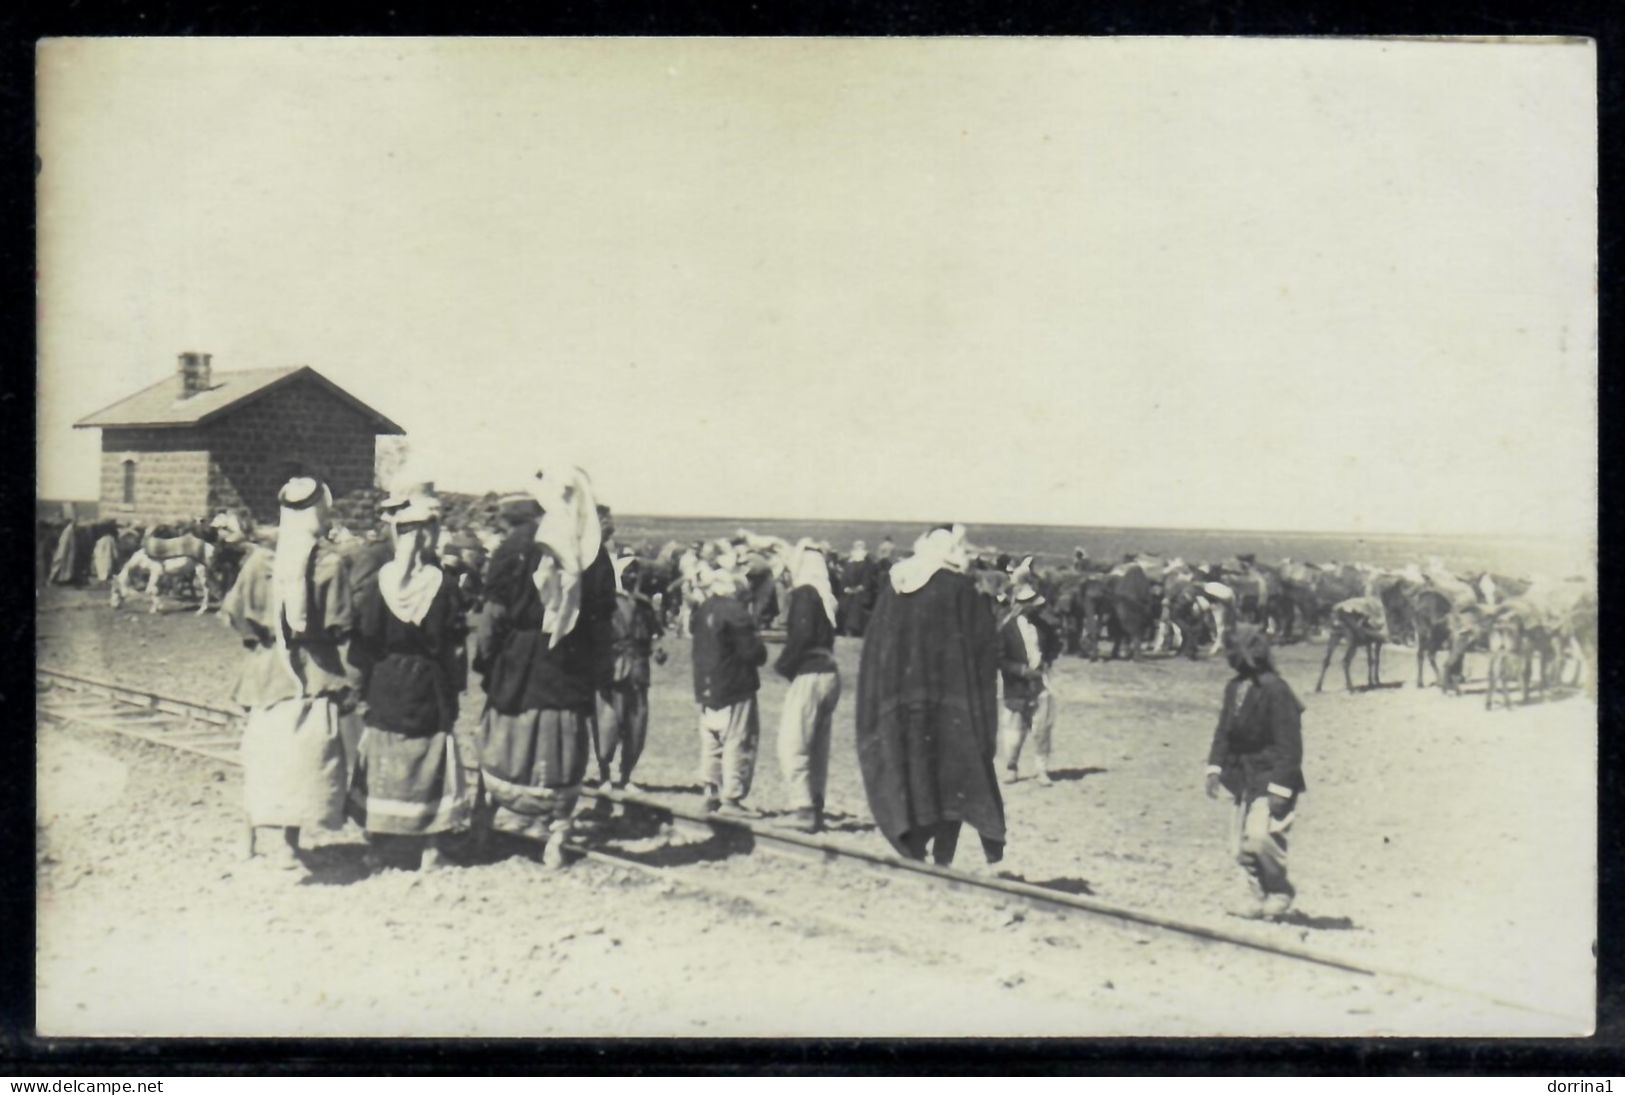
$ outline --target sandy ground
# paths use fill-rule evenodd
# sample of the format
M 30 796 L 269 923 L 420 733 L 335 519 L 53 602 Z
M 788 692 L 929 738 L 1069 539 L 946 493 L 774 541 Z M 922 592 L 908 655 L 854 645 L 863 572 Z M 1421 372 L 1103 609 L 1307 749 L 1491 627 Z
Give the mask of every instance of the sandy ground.
M 1099 922 L 1003 908 L 826 867 L 674 847 L 656 861 L 677 863 L 670 881 L 585 863 L 557 876 L 514 856 L 437 875 L 393 870 L 365 877 L 354 830 L 327 838 L 306 884 L 238 861 L 237 779 L 231 769 L 75 729 L 41 728 L 39 1024 L 46 1033 L 412 1034 L 1586 1034 L 1592 1023 L 1595 868 L 1595 709 L 1578 697 L 1486 715 L 1480 697 L 1450 699 L 1412 687 L 1369 694 L 1311 693 L 1320 653 L 1302 646 L 1282 652 L 1283 671 L 1306 702 L 1306 794 L 1292 848 L 1301 914 L 1286 925 L 1249 925 L 1221 914 L 1242 890 L 1227 853 L 1228 809 L 1200 794 L 1202 764 L 1226 670 L 1219 663 L 1061 664 L 1053 787 L 1025 780 L 1007 788 L 1011 870 L 1028 880 L 1409 972 L 1472 994 L 1401 980 L 1360 978 Z M 39 616 L 41 662 L 223 705 L 239 648 L 215 617 L 109 610 L 100 595 L 52 592 Z M 693 804 L 696 751 L 686 642 L 667 641 L 673 660 L 656 671 L 651 742 L 637 777 L 656 793 Z M 876 850 L 853 757 L 850 702 L 841 704 L 833 753 L 830 804 L 844 814 L 839 837 Z M 784 802 L 773 751 L 783 684 L 769 679 L 763 689 L 763 738 L 753 802 L 771 813 Z M 696 894 L 686 878 L 757 897 L 757 908 Z M 848 683 L 856 673 L 857 644 L 843 640 L 838 654 Z M 1384 672 L 1408 680 L 1415 666 L 1395 651 Z M 980 859 L 967 839 L 961 861 Z

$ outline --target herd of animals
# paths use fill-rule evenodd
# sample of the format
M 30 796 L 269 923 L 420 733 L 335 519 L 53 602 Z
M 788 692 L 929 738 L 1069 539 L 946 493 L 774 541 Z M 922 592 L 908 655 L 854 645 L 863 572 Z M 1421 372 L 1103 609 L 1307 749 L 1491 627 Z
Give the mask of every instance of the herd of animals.
M 1499 696 L 1509 707 L 1514 682 L 1527 703 L 1533 692 L 1580 683 L 1596 695 L 1597 597 L 1589 580 L 1452 574 L 1436 560 L 1394 571 L 1361 564 L 1267 563 L 1245 555 L 1210 565 L 1137 553 L 1110 564 L 1090 559 L 1080 547 L 1072 560 L 1049 563 L 979 549 L 971 559 L 971 571 L 992 602 L 1003 605 L 1016 584 L 1031 583 L 1044 598 L 1044 613 L 1068 654 L 1088 659 L 1173 655 L 1194 659 L 1217 654 L 1236 623 L 1261 624 L 1277 644 L 1325 639 L 1326 649 L 1316 690 L 1320 690 L 1337 649 L 1342 648 L 1345 687 L 1356 690 L 1350 664 L 1360 650 L 1366 654 L 1366 688 L 1381 687 L 1381 650 L 1387 643 L 1414 647 L 1418 687 L 1427 686 L 1426 669 L 1443 693 L 1461 694 L 1468 654 L 1487 654 L 1486 707 Z M 164 588 L 198 599 L 201 614 L 230 587 L 246 553 L 266 544 L 270 534 L 235 513 L 189 523 L 143 530 L 110 522 L 73 526 L 87 577 L 109 583 L 111 605 L 117 609 L 143 582 L 153 613 Z M 656 606 L 668 627 L 679 627 L 699 568 L 725 566 L 744 574 L 757 623 L 771 629 L 787 596 L 789 542 L 740 530 L 732 537 L 692 544 L 675 542 L 616 550 L 636 556 L 636 588 Z M 890 542 L 872 558 L 857 545 L 844 556 L 826 548 L 843 633 L 859 636 L 890 561 Z M 484 560 L 503 534 L 494 526 L 449 530 L 442 542 L 443 561 L 477 605 Z M 378 540 L 376 532 L 360 537 L 338 526 L 334 546 L 354 558 Z M 61 527 L 40 530 L 46 546 L 63 540 Z
M 1415 647 L 1417 687 L 1426 687 L 1428 669 L 1443 692 L 1460 694 L 1468 653 L 1488 654 L 1486 705 L 1492 704 L 1497 692 L 1510 705 L 1510 685 L 1518 680 L 1526 703 L 1532 689 L 1547 689 L 1567 680 L 1594 685 L 1597 632 L 1596 595 L 1587 581 L 1516 578 L 1492 573 L 1455 575 L 1436 560 L 1394 571 L 1361 564 L 1318 564 L 1287 560 L 1274 565 L 1245 556 L 1205 566 L 1140 554 L 1108 566 L 1096 566 L 1080 556 L 1070 569 L 1037 573 L 1037 584 L 1054 610 L 1068 649 L 1092 660 L 1107 641 L 1111 657 L 1135 657 L 1139 651 L 1164 651 L 1194 658 L 1219 651 L 1228 632 L 1238 621 L 1259 624 L 1280 644 L 1325 637 L 1326 647 L 1316 691 L 1320 691 L 1335 653 L 1342 646 L 1345 687 L 1355 690 L 1350 664 L 1359 650 L 1366 654 L 1366 688 L 1380 687 L 1381 647 L 1390 643 Z M 987 585 L 994 593 L 1002 583 L 995 573 Z

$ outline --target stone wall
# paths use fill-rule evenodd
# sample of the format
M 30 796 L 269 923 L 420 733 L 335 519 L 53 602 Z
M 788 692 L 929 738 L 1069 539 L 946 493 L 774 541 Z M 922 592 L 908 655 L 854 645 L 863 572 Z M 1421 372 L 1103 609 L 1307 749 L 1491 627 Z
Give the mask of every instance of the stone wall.
M 100 504 L 104 517 L 146 524 L 172 522 L 208 516 L 221 507 L 247 509 L 259 523 L 277 520 L 277 492 L 291 474 L 315 474 L 330 484 L 339 520 L 358 528 L 373 523 L 380 493 L 375 482 L 375 423 L 313 381 L 304 378 L 277 389 L 203 426 L 165 429 L 117 428 L 103 429 Z M 124 461 L 135 462 L 134 503 L 123 503 Z
M 99 512 L 104 519 L 124 520 L 146 525 L 190 519 L 204 514 L 207 506 L 210 457 L 199 429 L 104 429 L 102 435 L 101 482 Z M 125 461 L 134 461 L 134 501 L 124 503 Z
M 211 458 L 207 471 L 206 510 L 222 507 L 247 508 L 261 523 L 277 520 L 276 494 L 290 474 L 315 474 L 329 483 L 342 520 L 363 525 L 373 519 L 375 422 L 336 398 L 316 382 L 306 379 L 283 386 L 210 424 L 202 429 Z

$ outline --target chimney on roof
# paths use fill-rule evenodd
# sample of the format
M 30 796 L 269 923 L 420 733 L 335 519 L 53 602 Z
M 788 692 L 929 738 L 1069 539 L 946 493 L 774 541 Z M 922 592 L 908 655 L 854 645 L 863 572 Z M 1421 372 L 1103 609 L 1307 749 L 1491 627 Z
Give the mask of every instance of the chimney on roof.
M 186 399 L 200 392 L 207 391 L 211 385 L 211 354 L 186 352 L 179 355 L 178 373 L 180 384 L 180 398 Z

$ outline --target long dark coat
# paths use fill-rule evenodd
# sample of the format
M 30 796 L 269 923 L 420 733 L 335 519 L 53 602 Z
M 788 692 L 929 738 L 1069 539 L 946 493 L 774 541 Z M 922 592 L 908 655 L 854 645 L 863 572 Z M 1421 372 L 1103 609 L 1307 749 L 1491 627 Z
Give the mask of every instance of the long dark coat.
M 941 570 L 913 594 L 898 594 L 889 581 L 882 586 L 861 656 L 856 709 L 858 757 L 868 800 L 879 830 L 903 854 L 903 834 L 952 819 L 969 823 L 984 839 L 1005 840 L 1005 818 L 995 768 L 999 644 L 993 613 L 969 576 Z

